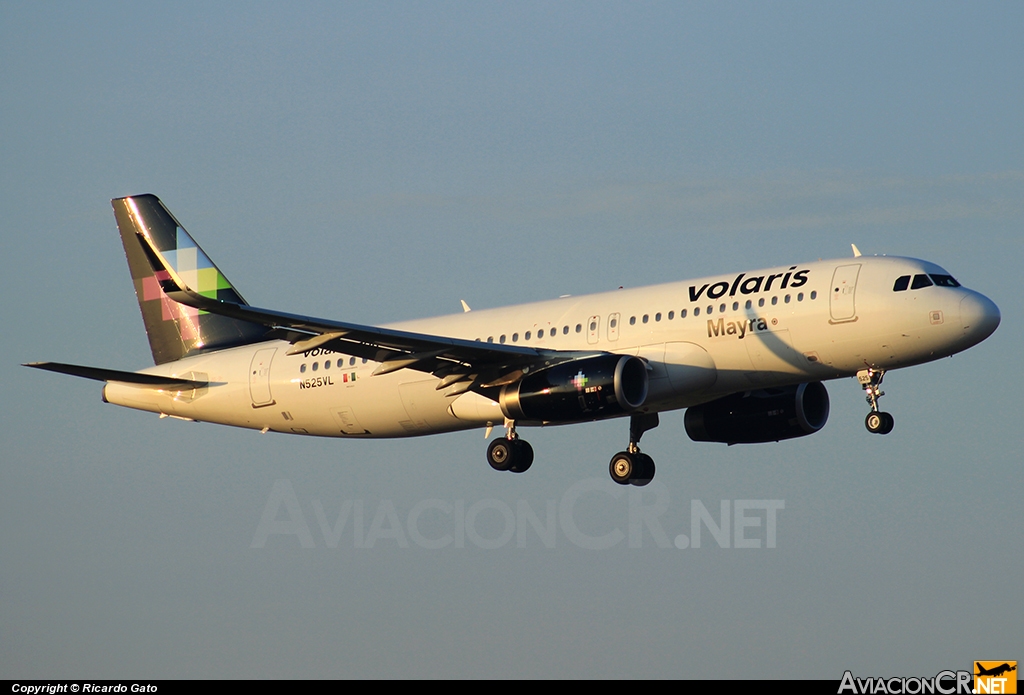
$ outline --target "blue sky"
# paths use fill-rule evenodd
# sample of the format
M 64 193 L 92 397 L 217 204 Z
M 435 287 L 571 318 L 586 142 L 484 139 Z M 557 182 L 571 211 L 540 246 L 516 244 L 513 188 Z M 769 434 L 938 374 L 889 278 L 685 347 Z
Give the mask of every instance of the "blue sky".
M 2 2 L 0 6 L 0 188 L 4 380 L 0 563 L 0 675 L 10 678 L 273 677 L 814 677 L 930 674 L 978 659 L 1018 658 L 1021 561 L 1019 384 L 1021 227 L 1024 222 L 1024 10 L 1015 4 L 427 3 L 174 4 Z M 655 485 L 618 496 L 606 475 L 607 459 L 628 440 L 624 420 L 529 432 L 538 460 L 524 476 L 497 475 L 486 466 L 481 432 L 375 443 L 308 439 L 177 422 L 101 404 L 96 383 L 22 369 L 22 361 L 55 360 L 123 369 L 145 367 L 151 359 L 108 201 L 144 191 L 159 195 L 251 304 L 373 324 L 458 311 L 460 298 L 479 308 L 850 254 L 850 249 L 931 259 L 1000 305 L 1004 323 L 988 341 L 954 358 L 889 374 L 884 387 L 897 429 L 884 439 L 865 433 L 863 395 L 852 379 L 828 383 L 833 411 L 825 430 L 804 440 L 731 448 L 688 441 L 676 412 L 643 439 L 659 466 Z M 630 536 L 639 509 L 657 509 L 668 540 L 688 532 L 693 499 L 713 511 L 743 499 L 780 499 L 776 548 L 662 547 L 649 527 Z M 251 547 L 273 491 L 291 490 L 315 546 L 283 534 Z M 550 504 L 587 537 L 622 538 L 607 549 L 588 548 L 560 521 L 551 548 L 519 512 L 545 517 Z M 397 538 L 418 508 L 423 534 L 442 539 L 472 514 L 467 541 L 432 550 Z M 331 548 L 332 524 L 349 502 L 364 521 L 361 542 L 351 517 Z M 490 549 L 508 528 L 506 509 L 523 535 Z

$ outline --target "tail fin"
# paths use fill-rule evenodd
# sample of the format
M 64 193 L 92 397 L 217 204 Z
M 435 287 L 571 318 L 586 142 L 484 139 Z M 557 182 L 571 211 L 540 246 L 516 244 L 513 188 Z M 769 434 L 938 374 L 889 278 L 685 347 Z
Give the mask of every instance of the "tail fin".
M 262 325 L 204 312 L 174 301 L 163 292 L 159 281 L 167 279 L 165 270 L 156 271 L 150 262 L 140 236 L 148 238 L 171 266 L 190 286 L 205 296 L 241 305 L 247 304 L 230 283 L 156 196 L 141 195 L 111 200 L 144 322 L 155 364 L 171 362 L 204 350 L 218 349 L 267 340 L 268 327 Z

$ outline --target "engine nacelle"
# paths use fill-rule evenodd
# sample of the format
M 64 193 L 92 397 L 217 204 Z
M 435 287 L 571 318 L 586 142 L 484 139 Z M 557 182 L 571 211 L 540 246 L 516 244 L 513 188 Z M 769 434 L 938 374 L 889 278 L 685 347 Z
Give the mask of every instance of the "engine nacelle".
M 549 422 L 572 422 L 601 419 L 631 412 L 641 407 L 647 398 L 649 385 L 646 363 L 638 357 L 617 355 L 602 355 L 563 363 L 527 375 L 521 380 L 502 389 L 499 402 L 505 416 L 517 420 Z
M 818 381 L 788 387 L 767 389 L 733 394 L 714 401 L 689 408 L 685 414 L 684 421 L 686 432 L 692 440 L 728 443 L 761 443 L 804 436 L 819 431 L 826 423 L 829 412 L 829 400 L 826 388 Z

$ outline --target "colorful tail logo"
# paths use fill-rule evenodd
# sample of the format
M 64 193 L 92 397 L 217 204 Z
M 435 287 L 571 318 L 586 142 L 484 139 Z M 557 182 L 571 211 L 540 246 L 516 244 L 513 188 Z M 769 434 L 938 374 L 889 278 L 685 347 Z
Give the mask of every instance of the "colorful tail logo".
M 207 297 L 230 303 L 245 305 L 245 301 L 187 232 L 155 196 L 143 195 L 112 200 L 112 204 L 128 262 L 155 363 L 160 364 L 180 359 L 202 350 L 217 349 L 266 340 L 267 328 L 260 325 L 207 313 L 171 300 L 162 290 L 160 282 L 168 280 L 166 270 L 155 271 L 138 236 L 147 238 L 175 273 L 192 289 Z

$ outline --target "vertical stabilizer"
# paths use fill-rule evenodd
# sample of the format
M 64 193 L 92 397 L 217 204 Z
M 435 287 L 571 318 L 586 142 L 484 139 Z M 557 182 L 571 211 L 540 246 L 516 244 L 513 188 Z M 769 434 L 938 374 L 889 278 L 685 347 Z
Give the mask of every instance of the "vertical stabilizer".
M 177 360 L 202 350 L 219 349 L 266 340 L 268 330 L 265 326 L 204 312 L 171 300 L 161 289 L 160 280 L 167 280 L 165 270 L 156 271 L 150 262 L 140 236 L 147 238 L 179 276 L 202 295 L 235 304 L 247 304 L 230 283 L 156 196 L 142 195 L 111 200 L 155 363 L 160 364 Z

